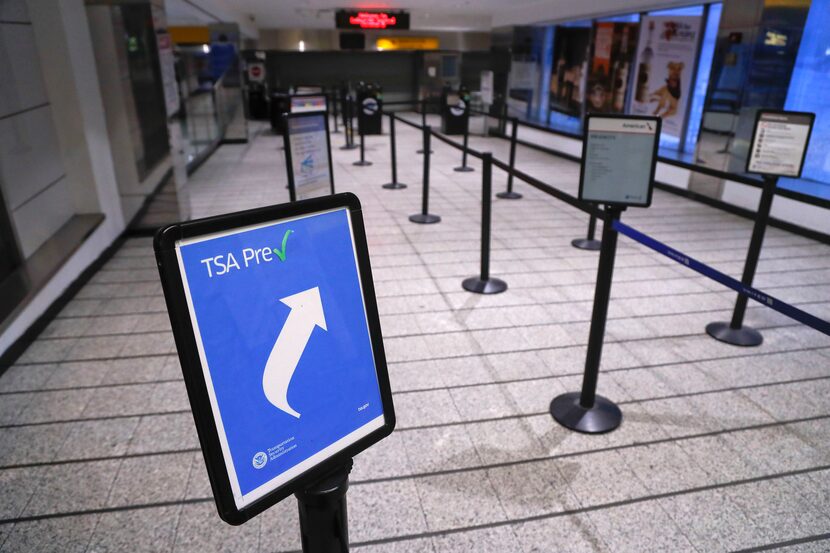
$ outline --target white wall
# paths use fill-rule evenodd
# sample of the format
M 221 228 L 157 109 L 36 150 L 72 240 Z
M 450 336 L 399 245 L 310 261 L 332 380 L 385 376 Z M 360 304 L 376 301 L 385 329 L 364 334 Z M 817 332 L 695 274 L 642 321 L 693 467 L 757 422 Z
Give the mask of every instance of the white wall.
M 35 35 L 25 0 L 1 0 L 0 5 L 0 183 L 22 256 L 28 258 L 74 214 L 72 202 L 53 118 L 53 109 L 46 91 L 42 70 L 35 43 Z

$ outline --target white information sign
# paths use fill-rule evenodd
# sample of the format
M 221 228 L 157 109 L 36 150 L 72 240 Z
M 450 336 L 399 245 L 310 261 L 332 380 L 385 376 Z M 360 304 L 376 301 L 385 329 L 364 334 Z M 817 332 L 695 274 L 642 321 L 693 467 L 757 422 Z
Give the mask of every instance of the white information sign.
M 481 71 L 480 90 L 482 103 L 486 105 L 493 105 L 494 76 L 493 71 L 489 70 Z
M 265 64 L 260 62 L 253 62 L 248 65 L 247 72 L 249 81 L 254 82 L 264 82 L 265 76 Z
M 790 112 L 761 110 L 758 114 L 748 159 L 747 172 L 786 177 L 800 177 L 814 120 L 814 113 Z
M 656 156 L 660 130 L 660 119 L 652 117 L 589 115 L 586 124 L 586 134 L 584 138 L 579 196 L 581 200 L 606 204 L 645 207 L 650 206 L 656 162 Z
M 329 160 L 329 143 L 325 116 L 324 112 L 300 117 L 289 117 L 287 121 L 288 143 L 294 189 L 298 199 L 328 194 L 332 183 L 332 178 Z
M 326 97 L 321 95 L 300 95 L 298 96 L 291 96 L 290 103 L 290 107 L 291 113 L 300 113 L 318 111 L 325 111 L 327 108 Z

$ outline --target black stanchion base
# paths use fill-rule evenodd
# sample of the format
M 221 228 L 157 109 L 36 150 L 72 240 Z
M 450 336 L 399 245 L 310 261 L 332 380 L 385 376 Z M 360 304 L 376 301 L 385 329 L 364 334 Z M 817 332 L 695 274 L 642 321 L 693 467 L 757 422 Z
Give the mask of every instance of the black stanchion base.
M 524 196 L 516 192 L 510 191 L 505 191 L 496 194 L 496 197 L 502 199 L 520 199 Z
M 597 251 L 601 249 L 601 241 L 597 240 L 593 240 L 585 238 L 579 239 L 573 239 L 571 243 L 573 247 L 580 249 L 593 251 Z
M 565 393 L 554 398 L 550 405 L 550 413 L 557 422 L 567 428 L 581 433 L 596 434 L 609 432 L 617 428 L 622 420 L 622 413 L 617 405 L 603 396 L 596 395 L 594 406 L 590 408 L 586 408 L 580 405 L 581 392 Z
M 746 326 L 736 329 L 731 327 L 729 322 L 713 322 L 706 326 L 706 332 L 712 337 L 720 341 L 733 345 L 747 347 L 759 346 L 763 341 L 763 337 L 760 332 L 752 328 Z
M 456 172 L 473 172 L 475 168 L 468 166 L 464 165 L 464 166 L 455 167 L 454 170 Z
M 471 277 L 464 280 L 462 284 L 462 288 L 470 292 L 482 294 L 495 294 L 503 292 L 507 289 L 507 283 L 497 278 L 491 278 L 484 280 L 478 277 Z
M 339 149 L 342 150 L 351 150 L 359 148 L 359 145 L 355 144 L 351 144 L 353 145 L 345 145 L 340 147 Z
M 360 160 L 352 163 L 355 166 L 371 166 L 373 163 L 370 161 L 364 160 Z
M 415 152 L 418 154 L 423 154 L 424 152 L 424 150 L 422 149 L 420 149 Z M 431 154 L 434 153 L 434 150 L 429 150 L 430 155 Z
M 427 214 L 419 213 L 410 216 L 409 219 L 411 222 L 421 224 L 432 224 L 437 223 L 441 221 L 441 217 L 437 215 L 431 214 Z
M 407 185 L 402 183 L 396 182 L 391 182 L 382 185 L 382 188 L 387 189 L 392 189 L 394 190 L 399 189 L 403 189 L 407 188 Z

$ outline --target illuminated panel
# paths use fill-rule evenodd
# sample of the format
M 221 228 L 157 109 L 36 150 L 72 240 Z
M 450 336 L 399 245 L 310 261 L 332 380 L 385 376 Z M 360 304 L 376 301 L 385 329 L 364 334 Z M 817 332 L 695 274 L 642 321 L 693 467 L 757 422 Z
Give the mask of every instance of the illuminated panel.
M 336 27 L 340 29 L 386 29 L 405 30 L 409 29 L 409 12 L 382 12 L 350 10 L 338 10 L 335 14 L 335 19 Z

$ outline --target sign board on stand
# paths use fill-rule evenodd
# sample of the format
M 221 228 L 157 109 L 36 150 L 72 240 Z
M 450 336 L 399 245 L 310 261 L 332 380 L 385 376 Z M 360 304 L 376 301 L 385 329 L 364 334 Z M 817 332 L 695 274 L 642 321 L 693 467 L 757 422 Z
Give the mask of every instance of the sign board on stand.
M 800 178 L 815 117 L 814 113 L 773 110 L 758 110 L 747 165 L 747 172 L 773 176 Z
M 264 82 L 265 78 L 265 64 L 261 62 L 252 62 L 248 64 L 247 69 L 248 80 L 251 82 L 255 82 L 259 83 Z
M 359 199 L 348 193 L 170 225 L 158 231 L 154 244 L 160 274 L 188 394 L 219 513 L 225 522 L 239 524 L 295 492 L 305 489 L 393 431 L 395 419 Z
M 480 90 L 481 100 L 484 105 L 492 105 L 494 99 L 493 95 L 494 87 L 494 73 L 490 70 L 481 71 L 480 84 Z
M 327 110 L 327 99 L 324 95 L 316 94 L 299 94 L 290 96 L 290 105 L 291 113 L 318 112 Z
M 285 114 L 286 130 L 283 136 L 290 198 L 293 201 L 329 193 L 334 195 L 334 182 L 327 112 L 322 111 Z
M 583 145 L 579 194 L 581 200 L 609 205 L 647 207 L 651 202 L 661 124 L 659 118 L 653 117 L 614 115 L 587 115 Z

